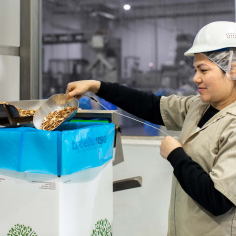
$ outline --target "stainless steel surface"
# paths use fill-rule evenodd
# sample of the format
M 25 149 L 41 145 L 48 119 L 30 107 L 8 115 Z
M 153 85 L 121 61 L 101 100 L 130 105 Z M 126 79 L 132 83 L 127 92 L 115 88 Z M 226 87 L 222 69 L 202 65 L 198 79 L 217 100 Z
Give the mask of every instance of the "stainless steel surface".
M 9 103 L 17 107 L 18 108 L 25 110 L 33 109 L 37 110 L 46 100 L 47 99 L 43 99 L 39 100 L 30 100 L 14 101 L 10 101 Z
M 124 157 L 122 145 L 121 140 L 121 133 L 119 132 L 117 132 L 116 137 L 116 142 L 115 146 L 116 144 L 115 153 L 115 160 L 114 158 L 113 164 L 114 166 L 122 162 L 124 162 Z
M 41 23 L 41 0 L 20 0 L 20 43 L 21 41 L 20 50 L 20 100 L 40 99 L 40 93 L 41 87 L 40 83 L 41 69 L 41 31 L 40 27 Z
M 16 56 L 19 56 L 20 54 L 20 52 L 19 47 L 9 46 L 0 46 L 0 55 Z
M 39 130 L 44 119 L 50 112 L 59 110 L 70 106 L 73 107 L 77 107 L 77 108 L 72 114 L 67 117 L 63 123 L 69 120 L 74 117 L 77 112 L 79 104 L 78 100 L 76 98 L 72 98 L 69 100 L 66 99 L 66 95 L 64 94 L 58 94 L 51 96 L 47 101 L 38 108 L 34 116 L 33 121 L 34 126 Z
M 23 101 L 18 101 L 8 102 L 12 105 L 7 105 L 12 116 L 14 118 L 20 117 L 19 114 L 18 110 L 16 108 L 22 109 L 24 110 L 28 110 L 32 109 L 33 110 L 37 110 L 46 100 L 27 100 Z
M 135 177 L 126 179 L 124 179 L 116 181 L 113 182 L 113 192 L 114 192 L 130 189 L 140 187 L 142 187 L 142 177 L 140 176 Z
M 0 105 L 0 124 L 8 125 L 9 123 L 12 124 L 20 123 L 31 122 L 33 121 L 33 116 L 25 117 L 20 117 L 17 108 L 19 108 L 25 110 L 31 109 L 36 110 L 46 101 L 44 100 L 31 100 L 27 101 L 16 101 L 8 102 L 13 105 Z
M 116 144 L 115 153 L 115 158 L 113 164 L 114 166 L 122 162 L 124 162 L 124 157 L 122 145 L 121 140 L 121 133 L 119 132 L 117 132 L 116 137 L 116 142 L 115 146 Z M 112 122 L 116 125 L 120 125 L 119 116 L 117 113 L 113 112 L 112 115 Z
M 131 180 L 136 180 L 142 187 L 142 177 L 140 176 L 135 176 L 137 177 L 128 178 L 120 180 L 114 181 L 113 184 L 120 183 Z

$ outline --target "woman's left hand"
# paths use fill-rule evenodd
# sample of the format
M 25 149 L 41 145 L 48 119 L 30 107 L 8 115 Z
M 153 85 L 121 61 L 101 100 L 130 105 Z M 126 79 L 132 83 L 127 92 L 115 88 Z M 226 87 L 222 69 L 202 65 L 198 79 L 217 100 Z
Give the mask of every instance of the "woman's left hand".
M 162 142 L 160 148 L 160 154 L 163 158 L 167 159 L 168 155 L 175 149 L 179 147 L 182 147 L 182 145 L 175 139 L 173 137 L 167 136 Z

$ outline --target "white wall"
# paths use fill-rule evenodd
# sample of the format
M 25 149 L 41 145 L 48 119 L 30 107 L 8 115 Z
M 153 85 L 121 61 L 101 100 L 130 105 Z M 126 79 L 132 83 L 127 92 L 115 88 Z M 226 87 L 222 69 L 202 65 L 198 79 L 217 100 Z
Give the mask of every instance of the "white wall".
M 1 31 L 0 38 L 0 45 L 3 46 L 3 45 L 8 46 L 14 46 L 19 47 L 20 45 L 20 0 L 0 0 L 0 33 Z
M 7 56 L 1 56 L 0 54 L 0 101 L 18 101 L 19 99 L 19 90 L 20 86 L 19 84 L 20 72 L 19 67 L 20 69 L 20 62 L 19 57 Z
M 136 140 L 122 139 L 125 162 L 114 166 L 114 181 L 138 176 L 142 176 L 143 182 L 142 187 L 122 191 L 114 192 L 114 210 L 113 233 L 114 235 L 123 236 L 167 236 L 168 217 L 168 213 L 170 198 L 172 173 L 173 169 L 168 161 L 164 159 L 160 156 L 159 141 L 145 140 L 140 139 Z
M 11 46 L 20 47 L 20 0 L 0 0 L 0 46 Z M 19 69 L 20 63 L 20 58 L 13 56 L 0 56 L 0 101 L 12 101 L 19 100 L 20 73 Z

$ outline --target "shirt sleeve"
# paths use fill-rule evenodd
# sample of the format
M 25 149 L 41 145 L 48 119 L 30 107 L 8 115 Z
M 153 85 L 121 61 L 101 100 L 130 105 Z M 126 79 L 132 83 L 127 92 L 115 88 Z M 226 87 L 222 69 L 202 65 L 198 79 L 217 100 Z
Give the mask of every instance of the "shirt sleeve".
M 137 90 L 121 85 L 117 83 L 101 82 L 101 86 L 97 94 L 100 97 L 108 101 L 126 111 L 140 118 L 158 125 L 164 125 L 161 115 L 160 108 L 160 104 L 161 96 L 157 96 L 153 94 Z
M 234 205 L 228 198 L 214 187 L 214 183 L 210 177 L 208 173 L 206 173 L 200 165 L 192 160 L 184 151 L 183 147 L 180 147 L 173 150 L 169 155 L 167 159 L 171 163 L 174 168 L 174 174 L 184 191 L 194 200 L 200 205 L 212 214 L 218 216 L 224 214 L 230 210 Z
M 225 130 L 222 133 L 218 141 L 219 149 L 215 159 L 215 163 L 210 174 L 210 176 L 214 183 L 215 188 L 227 197 L 231 201 L 236 205 L 236 125 L 235 116 L 233 116 L 231 122 L 227 123 L 221 123 L 226 126 Z
M 182 96 L 172 95 L 168 97 L 163 96 L 161 97 L 160 108 L 161 113 L 163 121 L 165 125 L 168 130 L 173 130 L 180 131 L 182 128 L 185 118 L 192 103 L 199 96 L 193 95 L 195 96 Z

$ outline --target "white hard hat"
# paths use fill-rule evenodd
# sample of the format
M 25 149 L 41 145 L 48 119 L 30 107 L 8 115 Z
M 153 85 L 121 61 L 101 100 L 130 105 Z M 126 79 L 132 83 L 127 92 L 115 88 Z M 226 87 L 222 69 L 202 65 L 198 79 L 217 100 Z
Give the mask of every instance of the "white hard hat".
M 236 23 L 234 22 L 223 21 L 219 21 L 217 22 L 213 22 L 205 26 L 199 31 L 194 40 L 193 45 L 189 50 L 184 53 L 185 56 L 194 56 L 194 53 L 198 53 L 207 52 L 213 51 L 226 48 L 235 47 L 236 49 Z

